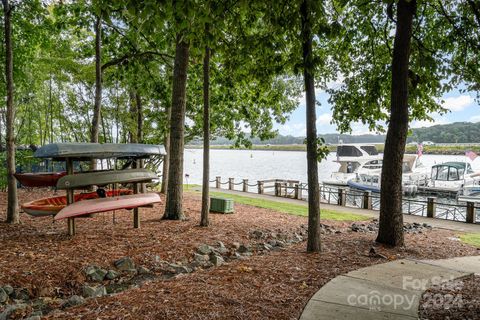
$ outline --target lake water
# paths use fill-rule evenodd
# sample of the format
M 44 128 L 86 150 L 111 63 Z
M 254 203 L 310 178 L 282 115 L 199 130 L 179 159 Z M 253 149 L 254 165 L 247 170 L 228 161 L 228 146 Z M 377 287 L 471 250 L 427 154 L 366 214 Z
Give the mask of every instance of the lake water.
M 297 180 L 307 183 L 307 169 L 306 152 L 302 151 L 280 151 L 248 150 L 226 150 L 212 149 L 210 152 L 210 180 L 212 180 L 217 176 L 222 176 L 222 181 L 226 181 L 230 177 L 235 178 L 235 182 L 239 182 L 243 179 L 250 179 L 250 183 L 254 183 L 258 180 L 273 179 L 286 179 Z M 188 180 L 184 183 L 197 184 L 201 184 L 202 179 L 203 151 L 200 149 L 185 149 L 184 173 L 189 175 Z M 319 164 L 319 180 L 321 181 L 330 177 L 331 173 L 338 170 L 339 165 L 333 161 L 336 157 L 335 153 L 331 153 L 328 157 Z M 441 155 L 423 155 L 421 158 L 422 163 L 427 167 L 448 161 L 465 161 L 465 156 Z M 473 170 L 480 171 L 480 160 L 477 160 L 472 163 Z

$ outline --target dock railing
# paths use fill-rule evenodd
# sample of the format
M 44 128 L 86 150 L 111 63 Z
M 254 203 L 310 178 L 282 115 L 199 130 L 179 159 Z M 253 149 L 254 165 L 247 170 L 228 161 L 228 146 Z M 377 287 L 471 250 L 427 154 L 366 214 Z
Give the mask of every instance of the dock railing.
M 458 203 L 450 203 L 442 202 L 434 197 L 429 197 L 425 200 L 421 200 L 408 198 L 403 199 L 402 208 L 403 214 L 424 216 L 429 218 L 433 218 L 464 222 L 469 223 L 480 223 L 480 208 L 477 203 L 472 202 Z M 254 183 L 250 183 L 248 179 L 243 179 L 236 183 L 234 178 L 229 178 L 224 182 L 219 175 L 215 179 L 210 181 L 218 189 L 225 189 L 246 192 L 270 195 L 280 197 L 302 200 L 306 200 L 308 196 L 308 185 L 297 180 L 277 179 L 259 180 Z M 341 187 L 329 186 L 320 184 L 320 198 L 323 203 L 356 208 L 372 210 L 380 210 L 380 195 L 369 191 L 363 191 L 350 189 L 346 187 Z

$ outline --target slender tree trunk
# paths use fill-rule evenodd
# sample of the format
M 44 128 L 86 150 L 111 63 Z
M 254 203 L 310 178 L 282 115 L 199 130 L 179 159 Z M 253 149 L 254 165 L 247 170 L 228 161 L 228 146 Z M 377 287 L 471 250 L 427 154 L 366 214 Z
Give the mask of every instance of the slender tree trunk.
M 137 128 L 137 142 L 139 143 L 143 143 L 143 107 L 140 94 L 136 90 L 135 94 L 136 108 L 137 108 L 136 112 Z
M 96 72 L 95 87 L 94 110 L 92 121 L 91 136 L 90 142 L 94 143 L 98 142 L 99 134 L 99 128 L 101 119 L 101 111 L 102 89 L 102 81 L 101 58 L 101 45 L 102 29 L 101 31 L 102 20 L 101 13 L 97 18 L 95 24 L 95 68 Z
M 137 130 L 136 135 L 137 133 L 136 141 L 137 139 L 137 143 L 143 143 L 143 107 L 141 97 L 137 89 L 135 92 L 136 110 L 136 114 Z M 146 190 L 146 185 L 145 183 L 141 183 L 140 185 L 139 183 L 139 192 L 143 194 Z M 144 166 L 144 161 L 143 159 L 139 159 L 138 161 L 137 159 L 137 168 L 143 168 Z
M 162 180 L 161 193 L 166 194 L 168 189 L 168 181 L 169 169 L 170 153 L 169 148 L 170 150 L 170 130 L 171 129 L 167 128 L 165 134 L 164 141 L 164 145 L 166 152 L 163 163 L 162 176 Z M 171 122 L 171 108 L 169 105 L 167 108 L 166 106 L 167 118 L 167 127 L 169 127 Z
M 11 8 L 8 0 L 2 0 L 4 9 L 5 54 L 6 58 L 5 63 L 6 87 L 7 99 L 6 104 L 7 108 L 6 121 L 6 129 L 7 177 L 8 198 L 7 201 L 7 223 L 19 223 L 19 217 L 17 191 L 17 182 L 14 176 L 15 170 L 15 150 L 16 152 L 14 137 L 14 120 L 15 116 L 14 103 L 13 62 L 12 34 L 11 25 Z
M 313 72 L 314 70 L 312 46 L 311 13 L 311 0 L 303 0 L 301 6 L 301 16 L 302 28 L 301 32 L 302 38 L 304 73 L 304 77 L 306 96 L 307 158 L 308 190 L 308 231 L 307 252 L 318 252 L 321 250 L 320 233 L 320 206 L 317 157 L 316 107 L 315 89 Z
M 176 40 L 176 49 L 174 67 L 172 95 L 172 104 L 170 130 L 170 151 L 168 184 L 166 205 L 163 219 L 183 220 L 185 217 L 183 211 L 183 171 L 184 149 L 184 131 L 186 107 L 186 90 L 187 74 L 189 54 L 189 43 L 184 39 L 183 35 L 179 33 Z
M 394 246 L 402 246 L 404 242 L 402 204 L 402 164 L 408 130 L 408 82 L 410 47 L 412 31 L 412 22 L 416 9 L 416 1 L 399 0 L 397 7 L 397 17 L 392 64 L 391 110 L 385 146 L 381 179 L 380 224 L 377 238 L 378 242 Z
M 137 143 L 137 134 L 136 129 L 134 125 L 136 121 L 137 105 L 136 107 L 135 93 L 132 89 L 129 94 L 130 100 L 130 115 L 133 117 L 128 121 L 129 127 L 128 135 L 129 137 L 129 142 L 132 143 Z
M 205 50 L 203 66 L 203 101 L 204 105 L 203 112 L 203 170 L 202 193 L 202 205 L 200 226 L 209 226 L 209 177 L 210 171 L 209 154 L 210 142 L 209 144 L 210 136 L 210 119 L 209 92 L 210 76 L 209 72 L 210 58 L 210 48 L 207 46 Z M 208 25 L 206 25 L 206 30 L 208 33 Z

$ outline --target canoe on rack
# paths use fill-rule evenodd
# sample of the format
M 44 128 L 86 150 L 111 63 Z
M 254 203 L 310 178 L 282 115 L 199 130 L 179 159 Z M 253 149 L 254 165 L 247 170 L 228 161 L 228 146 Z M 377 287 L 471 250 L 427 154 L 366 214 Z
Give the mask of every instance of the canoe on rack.
M 136 183 L 149 182 L 159 177 L 156 174 L 146 169 L 124 169 L 126 170 L 104 171 L 96 171 L 84 173 L 79 173 L 71 175 L 66 175 L 59 179 L 56 185 L 57 189 L 78 189 L 93 185 L 101 186 L 113 183 Z
M 39 217 L 53 215 L 57 214 L 57 213 L 67 206 L 67 201 L 66 196 L 58 196 L 56 197 L 44 198 L 25 203 L 21 205 L 21 207 L 25 213 L 35 217 Z M 80 193 L 74 195 L 74 201 L 78 202 L 91 199 L 99 199 L 97 192 L 90 192 L 88 193 Z M 110 190 L 106 192 L 106 197 L 118 196 L 132 194 L 132 191 L 128 189 L 119 189 L 114 191 Z
M 48 144 L 37 149 L 34 154 L 34 157 L 39 158 L 49 158 L 57 160 L 63 160 L 67 158 L 71 158 L 75 160 L 105 159 L 110 158 L 147 158 L 151 156 L 165 156 L 165 149 L 162 145 L 142 144 L 122 144 L 106 143 L 102 144 L 98 143 L 54 143 L 52 144 Z
M 131 209 L 139 207 L 146 206 L 161 202 L 160 196 L 155 193 L 141 193 L 143 194 L 138 194 L 119 196 L 107 198 L 102 198 L 74 203 L 64 208 L 55 216 L 55 220 L 78 217 L 97 213 L 111 211 L 121 209 Z
M 23 186 L 28 187 L 51 187 L 56 186 L 58 180 L 62 177 L 66 175 L 65 171 L 61 172 L 49 172 L 27 173 L 15 173 L 14 176 Z

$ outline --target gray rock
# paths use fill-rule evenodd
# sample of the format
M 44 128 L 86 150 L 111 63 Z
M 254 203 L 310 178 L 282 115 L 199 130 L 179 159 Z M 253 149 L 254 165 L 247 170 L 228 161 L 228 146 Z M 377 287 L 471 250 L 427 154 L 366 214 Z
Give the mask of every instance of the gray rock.
M 169 264 L 168 265 L 169 269 L 174 273 L 188 273 L 192 272 L 192 269 L 186 266 L 182 266 L 177 264 L 171 263 Z
M 279 247 L 285 247 L 286 245 L 286 243 L 285 242 L 281 240 L 277 240 L 276 242 L 276 246 Z
M 41 316 L 37 315 L 31 315 L 28 317 L 23 319 L 26 320 L 41 320 Z
M 210 246 L 206 244 L 201 244 L 197 249 L 197 251 L 199 254 L 206 255 L 210 254 L 213 250 L 214 249 Z
M 12 294 L 13 299 L 27 301 L 31 298 L 30 297 L 28 291 L 25 289 L 19 288 L 21 289 L 15 289 L 13 293 Z
M 106 273 L 105 278 L 109 280 L 113 280 L 119 277 L 120 274 L 117 271 L 113 270 L 108 270 L 107 275 Z
M 137 270 L 138 274 L 143 275 L 147 274 L 151 274 L 151 270 L 150 270 L 147 268 L 143 266 L 140 266 Z
M 303 241 L 303 237 L 300 235 L 296 233 L 294 234 L 295 238 L 294 240 L 298 242 L 302 242 Z
M 237 250 L 238 252 L 243 254 L 249 252 L 250 252 L 250 247 L 247 245 L 243 245 L 243 244 L 239 246 Z
M 221 241 L 218 241 L 217 244 L 218 244 L 218 248 L 215 248 L 215 251 L 221 254 L 225 254 L 229 251 Z
M 10 318 L 10 316 L 15 314 L 22 313 L 27 309 L 27 304 L 21 303 L 19 304 L 8 305 L 5 310 L 1 313 L 0 314 L 0 320 L 6 320 Z
M 215 255 L 211 255 L 210 257 L 210 261 L 213 265 L 218 267 L 218 266 L 222 265 L 225 261 L 221 256 Z
M 112 294 L 121 292 L 126 290 L 132 287 L 132 285 L 128 283 L 113 283 L 106 286 L 106 290 L 107 294 Z
M 65 301 L 63 303 L 61 306 L 63 308 L 67 308 L 84 304 L 86 302 L 85 298 L 82 297 L 77 295 L 73 295 Z
M 127 257 L 124 257 L 114 262 L 115 267 L 119 270 L 123 271 L 128 270 L 135 269 L 135 265 L 131 258 Z
M 104 285 L 94 286 L 84 285 L 83 288 L 83 296 L 86 298 L 94 298 L 101 297 L 107 295 L 106 289 Z
M 86 267 L 85 273 L 91 280 L 99 282 L 103 281 L 108 272 L 105 270 L 97 266 L 93 265 Z
M 195 253 L 194 254 L 194 259 L 192 259 L 196 262 L 197 262 L 201 264 L 207 262 L 209 260 L 209 256 L 207 255 L 203 255 Z
M 13 287 L 9 285 L 5 285 L 4 287 L 3 285 L 3 290 L 5 291 L 8 296 L 9 294 L 9 296 L 13 294 L 14 290 L 14 288 Z
M 0 287 L 0 304 L 3 303 L 4 303 L 8 300 L 9 296 L 2 287 L 1 289 Z
M 39 310 L 39 311 L 32 312 L 30 315 L 30 317 L 35 316 L 43 317 L 41 316 L 43 316 L 43 312 Z
M 237 242 L 233 242 L 232 245 L 232 247 L 236 250 L 240 247 L 240 243 Z
M 260 239 L 264 237 L 264 232 L 259 230 L 254 230 L 252 233 L 252 234 L 255 238 Z
M 267 243 L 263 243 L 261 249 L 269 251 L 273 249 L 273 247 L 269 244 Z

